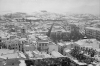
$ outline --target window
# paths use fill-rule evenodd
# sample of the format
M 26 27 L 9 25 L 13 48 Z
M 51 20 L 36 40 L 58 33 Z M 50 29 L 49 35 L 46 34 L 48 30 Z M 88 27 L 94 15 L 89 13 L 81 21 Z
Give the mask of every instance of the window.
M 47 44 L 44 45 L 47 46 Z
M 14 65 L 14 63 L 11 64 Z
M 42 44 L 43 47 L 45 44 Z
M 41 44 L 38 45 L 41 46 Z

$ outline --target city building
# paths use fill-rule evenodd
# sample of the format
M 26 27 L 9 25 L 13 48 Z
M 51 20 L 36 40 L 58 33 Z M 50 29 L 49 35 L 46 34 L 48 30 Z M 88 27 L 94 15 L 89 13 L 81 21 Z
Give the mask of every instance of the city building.
M 38 40 L 37 43 L 37 48 L 39 51 L 43 51 L 48 52 L 48 48 L 49 42 L 48 40 Z
M 38 59 L 39 58 L 51 58 L 51 55 L 50 55 L 45 52 L 40 52 L 36 50 L 34 51 L 33 52 L 34 58 Z
M 35 45 L 24 45 L 23 48 L 24 46 L 24 51 L 34 51 L 36 49 Z
M 99 40 L 100 40 L 100 29 L 95 27 L 85 27 L 85 33 L 87 37 L 95 38 Z
M 74 43 L 77 44 L 81 47 L 83 47 L 96 50 L 99 55 L 100 53 L 100 41 L 99 41 L 95 39 L 85 39 L 77 41 Z
M 48 45 L 48 53 L 52 52 L 53 51 L 58 51 L 58 45 L 54 44 L 56 43 L 50 42 Z
M 14 39 L 10 40 L 7 40 L 4 42 L 6 49 L 11 49 L 16 50 L 23 51 L 23 46 L 24 44 L 18 39 Z
M 71 41 L 72 42 L 63 42 L 57 43 L 58 47 L 58 52 L 62 53 L 60 54 L 66 54 L 64 53 L 66 48 L 67 51 L 68 50 L 70 50 L 77 46 L 78 46 L 78 45 Z
M 65 47 L 65 44 L 63 43 L 57 43 L 58 47 L 58 52 L 62 54 L 63 54 L 63 51 Z
M 20 58 L 20 57 L 17 51 L 6 49 L 0 49 L 0 57 L 2 57 L 4 59 L 9 59 Z

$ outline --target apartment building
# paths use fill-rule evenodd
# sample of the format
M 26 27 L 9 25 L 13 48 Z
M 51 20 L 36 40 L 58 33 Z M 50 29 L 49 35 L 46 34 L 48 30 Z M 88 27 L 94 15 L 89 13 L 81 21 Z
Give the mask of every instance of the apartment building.
M 47 52 L 48 51 L 48 47 L 49 41 L 47 40 L 38 40 L 37 43 L 37 48 L 39 51 L 43 51 Z
M 99 40 L 100 40 L 100 29 L 99 28 L 91 27 L 87 27 L 86 26 L 85 31 L 86 36 L 93 38 L 95 38 Z

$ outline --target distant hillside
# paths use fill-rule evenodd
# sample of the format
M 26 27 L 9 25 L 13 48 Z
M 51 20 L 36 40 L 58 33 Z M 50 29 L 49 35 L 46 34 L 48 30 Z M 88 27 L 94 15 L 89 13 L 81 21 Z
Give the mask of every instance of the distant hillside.
M 4 15 L 5 18 L 20 18 L 29 17 L 33 17 L 41 19 L 53 19 L 51 20 L 59 19 L 57 20 L 62 19 L 100 19 L 100 15 L 99 17 L 91 14 L 63 14 L 53 13 L 45 11 L 42 11 L 38 12 L 34 12 L 30 14 L 19 12 L 13 13 L 9 13 Z
M 3 16 L 6 18 L 19 18 L 26 17 L 28 15 L 26 13 L 18 12 L 14 13 L 8 13 Z

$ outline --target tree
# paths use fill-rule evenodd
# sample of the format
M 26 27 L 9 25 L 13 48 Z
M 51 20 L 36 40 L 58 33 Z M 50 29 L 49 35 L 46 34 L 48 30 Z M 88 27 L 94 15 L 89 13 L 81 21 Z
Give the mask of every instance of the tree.
M 72 24 L 70 25 L 71 29 L 71 33 L 70 38 L 73 40 L 78 40 L 80 37 L 79 27 L 75 26 L 77 25 Z

